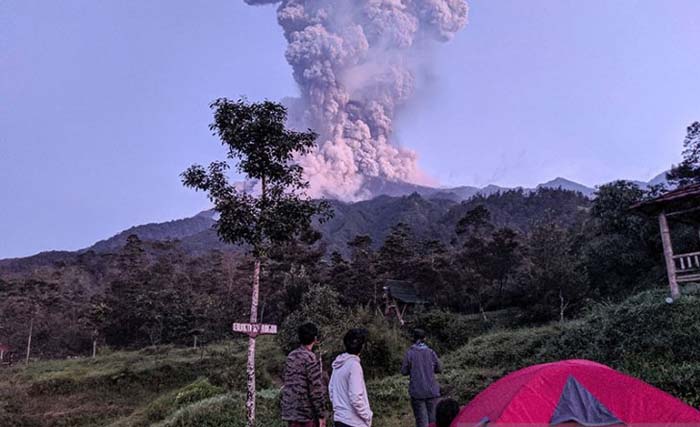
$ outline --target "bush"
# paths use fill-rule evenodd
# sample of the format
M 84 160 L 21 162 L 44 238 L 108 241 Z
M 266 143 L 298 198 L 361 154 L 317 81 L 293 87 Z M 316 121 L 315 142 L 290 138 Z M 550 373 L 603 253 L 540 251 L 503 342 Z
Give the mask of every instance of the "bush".
M 370 378 L 377 378 L 397 374 L 400 370 L 404 354 L 410 343 L 404 332 L 394 324 L 388 321 L 382 316 L 377 316 L 366 310 L 361 309 L 354 313 L 352 320 L 353 327 L 365 327 L 369 330 L 368 342 L 361 356 L 365 377 Z
M 241 393 L 230 394 L 217 396 L 191 404 L 182 408 L 162 422 L 153 427 L 242 427 L 246 425 L 245 410 L 245 395 Z M 284 423 L 279 419 L 278 408 L 278 393 L 266 393 L 262 391 L 257 393 L 256 406 L 256 425 L 260 427 L 283 427 Z
M 626 359 L 635 354 L 643 362 L 676 364 L 680 362 L 694 362 L 700 359 L 700 349 L 697 345 L 697 338 L 700 334 L 700 300 L 697 296 L 687 295 L 672 304 L 664 303 L 665 292 L 657 291 L 647 291 L 630 298 L 619 304 L 598 304 L 582 321 L 570 323 L 564 326 L 558 339 L 549 342 L 542 352 L 551 359 L 578 358 L 587 358 L 614 366 L 623 366 Z
M 559 327 L 555 326 L 545 326 L 547 327 L 529 328 L 496 332 L 475 338 L 466 345 L 449 355 L 445 361 L 448 366 L 460 368 L 470 368 L 474 367 L 512 371 L 533 364 L 552 360 L 541 352 L 543 348 L 558 337 L 560 332 Z
M 217 387 L 210 384 L 206 378 L 201 378 L 179 390 L 168 393 L 152 402 L 144 409 L 143 414 L 144 421 L 150 423 L 162 420 L 179 408 L 195 402 L 209 398 L 223 393 L 224 391 L 221 387 Z M 145 422 L 139 425 L 147 425 Z
M 277 339 L 285 354 L 290 352 L 299 346 L 297 334 L 297 328 L 304 323 L 312 322 L 318 326 L 324 351 L 335 352 L 342 348 L 342 336 L 349 327 L 350 311 L 339 304 L 337 293 L 329 287 L 325 287 L 318 285 L 312 285 L 304 294 L 300 305 L 283 323 Z
M 224 387 L 230 391 L 245 391 L 247 386 L 247 339 L 235 340 L 231 345 L 210 353 L 212 368 L 208 370 L 207 375 L 213 385 Z M 281 381 L 281 370 L 283 369 L 285 356 L 274 337 L 266 336 L 259 336 L 256 341 L 256 381 L 258 388 L 271 388 L 279 385 Z
M 410 343 L 402 331 L 379 315 L 377 315 L 365 308 L 359 308 L 353 311 L 341 307 L 338 302 L 338 294 L 329 288 L 316 285 L 309 288 L 302 298 L 301 306 L 284 321 L 277 341 L 285 351 L 289 352 L 298 346 L 297 331 L 298 326 L 306 322 L 314 322 L 319 328 L 322 341 L 318 348 L 324 362 L 324 368 L 329 371 L 332 360 L 338 355 L 344 352 L 343 337 L 350 328 L 366 328 L 369 332 L 368 342 L 361 357 L 366 378 L 395 374 L 399 371 L 403 355 Z
M 534 364 L 552 361 L 579 358 L 597 361 L 641 379 L 693 405 L 700 405 L 700 348 L 697 344 L 697 338 L 700 334 L 700 298 L 694 295 L 687 295 L 672 304 L 664 303 L 665 292 L 647 291 L 630 298 L 619 304 L 598 304 L 585 317 L 578 321 L 541 327 L 495 332 L 475 338 L 446 358 L 446 372 L 443 379 L 460 399 L 469 399 L 493 379 L 503 374 Z

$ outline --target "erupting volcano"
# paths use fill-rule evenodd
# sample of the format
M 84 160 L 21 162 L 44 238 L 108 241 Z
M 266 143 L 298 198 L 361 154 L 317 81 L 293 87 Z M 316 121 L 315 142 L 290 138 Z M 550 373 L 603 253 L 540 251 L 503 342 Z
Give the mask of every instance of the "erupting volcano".
M 415 152 L 397 145 L 393 135 L 393 123 L 398 107 L 410 101 L 415 89 L 419 69 L 426 67 L 426 53 L 436 41 L 447 41 L 466 24 L 468 8 L 464 0 L 359 0 L 350 2 L 318 0 L 244 0 L 251 5 L 280 3 L 276 16 L 288 42 L 286 58 L 293 68 L 294 77 L 301 90 L 301 97 L 285 100 L 289 110 L 289 125 L 300 128 L 310 127 L 319 133 L 319 146 L 315 153 L 300 159 L 311 183 L 310 195 L 356 200 L 372 196 L 373 182 L 381 181 L 427 184 L 430 179 L 419 169 Z

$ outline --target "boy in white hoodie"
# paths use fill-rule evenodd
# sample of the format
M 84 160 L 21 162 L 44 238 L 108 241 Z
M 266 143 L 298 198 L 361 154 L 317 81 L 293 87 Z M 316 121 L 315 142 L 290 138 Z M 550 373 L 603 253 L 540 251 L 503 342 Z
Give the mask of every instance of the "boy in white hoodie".
M 329 383 L 329 396 L 334 410 L 334 426 L 339 427 L 371 427 L 373 413 L 370 408 L 359 355 L 364 347 L 368 333 L 367 329 L 351 329 L 344 337 L 343 341 L 347 352 L 339 355 L 332 364 L 333 371 Z

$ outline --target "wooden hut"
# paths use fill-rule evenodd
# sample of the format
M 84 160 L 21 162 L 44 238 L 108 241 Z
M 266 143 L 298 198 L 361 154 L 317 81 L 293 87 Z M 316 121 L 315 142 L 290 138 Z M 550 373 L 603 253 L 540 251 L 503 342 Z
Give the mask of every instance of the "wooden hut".
M 383 288 L 385 305 L 384 313 L 386 317 L 396 317 L 401 325 L 405 324 L 404 316 L 408 308 L 425 304 L 429 301 L 420 298 L 414 286 L 411 282 L 399 280 L 387 280 Z
M 668 281 L 672 299 L 680 297 L 679 283 L 700 282 L 700 241 L 696 251 L 684 253 L 675 253 L 671 236 L 670 220 L 681 222 L 695 226 L 700 225 L 700 184 L 692 184 L 666 193 L 656 198 L 635 204 L 631 208 L 649 215 L 653 215 L 658 217 L 659 224 L 667 272 Z

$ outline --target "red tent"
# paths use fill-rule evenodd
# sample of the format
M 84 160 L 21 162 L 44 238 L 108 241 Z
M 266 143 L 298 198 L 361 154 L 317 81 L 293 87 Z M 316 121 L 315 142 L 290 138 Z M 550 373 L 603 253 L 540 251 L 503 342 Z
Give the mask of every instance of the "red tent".
M 642 426 L 646 427 L 679 426 L 700 426 L 700 411 L 642 381 L 614 370 L 604 365 L 586 360 L 569 360 L 531 366 L 509 374 L 488 387 L 463 408 L 451 426 L 462 427 L 480 425 L 491 427 L 502 426 L 545 426 L 568 425 L 597 426 Z

